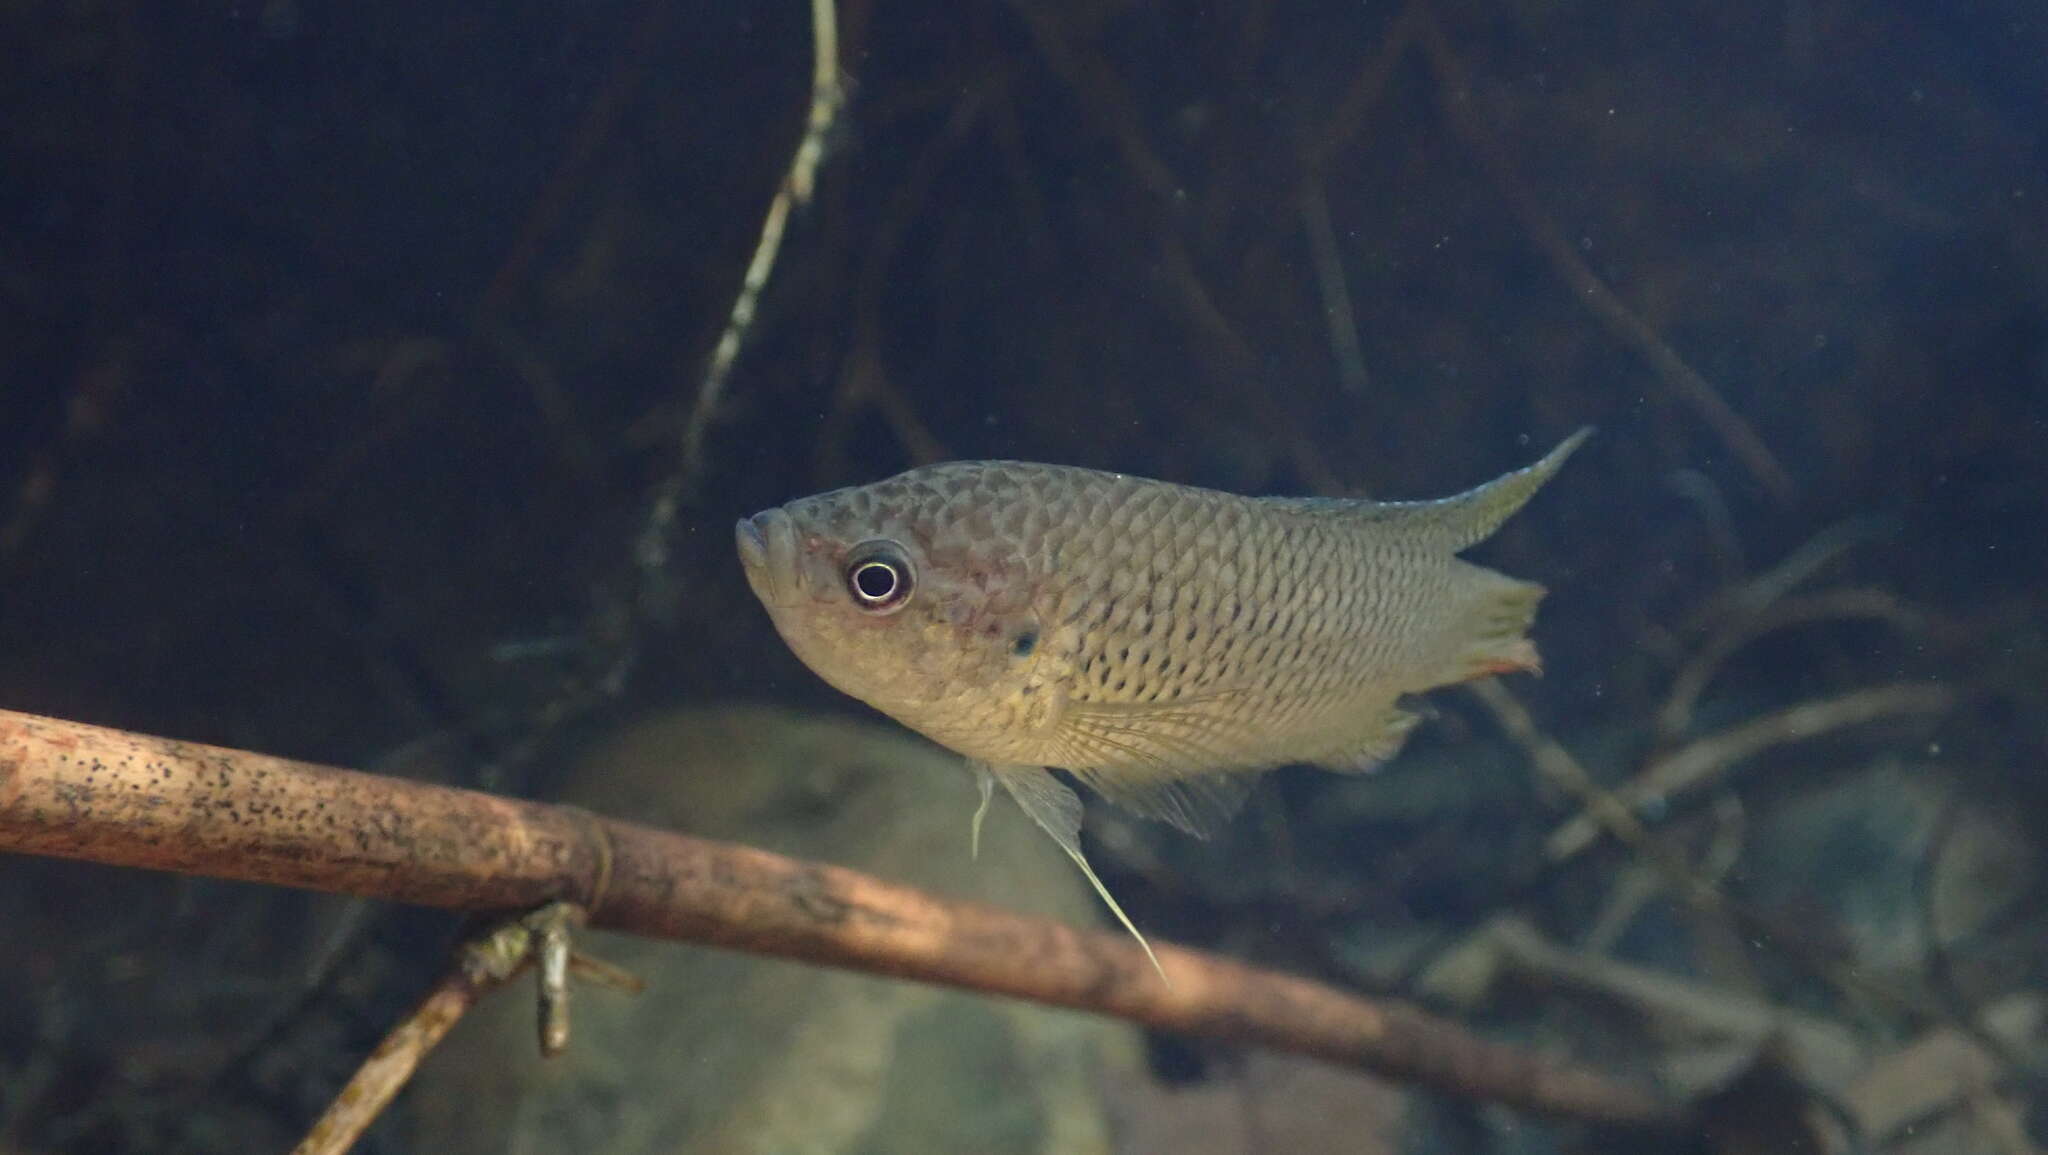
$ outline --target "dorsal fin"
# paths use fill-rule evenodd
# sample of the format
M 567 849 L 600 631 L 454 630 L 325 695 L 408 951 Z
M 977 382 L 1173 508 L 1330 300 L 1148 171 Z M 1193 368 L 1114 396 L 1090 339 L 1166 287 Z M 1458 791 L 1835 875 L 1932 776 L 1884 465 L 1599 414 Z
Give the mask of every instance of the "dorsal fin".
M 1396 524 L 1405 532 L 1421 539 L 1429 548 L 1455 554 L 1487 539 L 1539 491 L 1594 431 L 1589 426 L 1573 434 L 1537 462 L 1457 495 L 1435 500 L 1404 502 L 1383 502 L 1359 499 L 1277 499 L 1278 503 L 1299 510 Z

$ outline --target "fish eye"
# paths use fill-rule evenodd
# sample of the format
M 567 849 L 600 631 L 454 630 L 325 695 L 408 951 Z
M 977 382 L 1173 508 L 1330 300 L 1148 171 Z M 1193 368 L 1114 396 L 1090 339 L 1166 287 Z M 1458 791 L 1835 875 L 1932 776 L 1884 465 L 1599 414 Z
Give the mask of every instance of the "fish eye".
M 862 543 L 850 551 L 844 568 L 845 586 L 858 607 L 872 613 L 889 613 L 901 608 L 909 598 L 915 583 L 913 568 L 902 548 L 893 541 L 878 540 Z

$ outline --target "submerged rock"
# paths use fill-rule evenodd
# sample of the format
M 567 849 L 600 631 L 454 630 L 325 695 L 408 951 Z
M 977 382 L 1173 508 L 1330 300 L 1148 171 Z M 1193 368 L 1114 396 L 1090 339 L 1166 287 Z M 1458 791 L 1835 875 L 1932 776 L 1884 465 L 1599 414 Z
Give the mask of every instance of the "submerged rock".
M 535 1052 L 533 1003 L 524 985 L 483 1005 L 458 1027 L 420 1076 L 411 1117 L 415 1149 L 451 1153 L 573 1151 L 628 1155 L 674 1152 L 884 1153 L 957 1152 L 1081 1155 L 1112 1150 L 1102 1087 L 1140 1062 L 1135 1032 L 1079 1014 L 698 947 L 586 932 L 579 946 L 646 979 L 649 989 L 634 998 L 587 986 L 577 989 L 571 1051 L 546 1063 Z M 1086 925 L 1098 920 L 1091 897 L 1059 852 L 1010 807 L 993 808 L 977 860 L 968 859 L 968 820 L 975 801 L 973 781 L 958 759 L 890 728 L 762 706 L 680 710 L 633 726 L 590 751 L 562 800 L 605 814 L 846 866 L 944 893 Z

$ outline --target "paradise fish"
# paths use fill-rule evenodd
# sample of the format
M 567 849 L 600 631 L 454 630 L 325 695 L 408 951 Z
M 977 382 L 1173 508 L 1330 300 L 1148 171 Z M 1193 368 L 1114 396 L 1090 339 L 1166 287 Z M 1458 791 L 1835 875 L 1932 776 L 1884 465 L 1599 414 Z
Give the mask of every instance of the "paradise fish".
M 1454 497 L 1423 502 L 1247 497 L 1087 469 L 1006 461 L 956 462 L 921 467 L 880 482 L 804 498 L 738 522 L 737 547 L 749 583 L 793 652 L 828 683 L 967 757 L 978 770 L 982 798 L 971 825 L 974 846 L 996 782 L 1064 849 L 1149 956 L 1149 946 L 1091 869 L 1080 847 L 1081 801 L 1048 768 L 1063 769 L 1117 805 L 1203 837 L 1237 809 L 1259 772 L 1292 762 L 1363 772 L 1394 755 L 1417 719 L 1399 704 L 1404 695 L 1493 674 L 1540 668 L 1527 631 L 1544 588 L 1458 559 L 1522 507 L 1590 433 L 1583 429 L 1531 466 Z

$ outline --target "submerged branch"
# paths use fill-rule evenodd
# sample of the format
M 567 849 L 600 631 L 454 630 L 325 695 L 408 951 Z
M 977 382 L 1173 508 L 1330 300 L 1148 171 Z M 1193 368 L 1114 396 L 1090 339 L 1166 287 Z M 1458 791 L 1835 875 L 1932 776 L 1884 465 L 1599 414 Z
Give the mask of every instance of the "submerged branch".
M 566 900 L 588 911 L 590 925 L 981 991 L 1113 1016 L 1162 1030 L 1260 1045 L 1366 1069 L 1461 1096 L 1492 1099 L 1547 1115 L 1638 1127 L 1672 1122 L 1671 1110 L 1648 1093 L 1591 1071 L 1483 1040 L 1463 1028 L 1404 1005 L 1352 995 L 1315 983 L 1168 944 L 1157 949 L 1173 985 L 1160 983 L 1140 951 L 1120 937 L 937 897 L 848 870 L 592 816 L 576 810 L 0 710 L 0 849 L 323 890 L 464 910 L 518 910 Z

